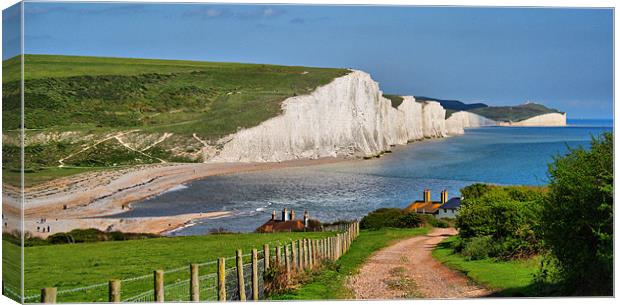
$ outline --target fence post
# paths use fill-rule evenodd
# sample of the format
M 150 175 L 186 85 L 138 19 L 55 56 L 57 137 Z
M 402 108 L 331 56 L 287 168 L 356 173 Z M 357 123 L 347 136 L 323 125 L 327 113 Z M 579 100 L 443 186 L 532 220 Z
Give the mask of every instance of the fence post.
M 264 273 L 265 271 L 266 273 L 270 266 L 270 258 L 271 260 L 270 253 L 270 249 L 268 244 L 264 244 L 263 246 L 264 262 Z
M 46 287 L 48 288 L 43 288 L 41 291 L 41 303 L 56 303 L 56 296 L 57 288 L 55 287 Z
M 197 264 L 190 264 L 190 301 L 197 302 L 200 300 L 199 278 L 199 265 Z
M 291 270 L 295 271 L 297 268 L 298 263 L 297 258 L 297 250 L 295 245 L 296 245 L 295 241 L 292 241 L 291 244 Z
M 226 301 L 226 277 L 225 272 L 226 274 L 225 265 L 225 258 L 219 258 L 218 263 L 218 300 L 221 301 Z
M 236 257 L 237 279 L 238 284 L 239 300 L 241 301 L 246 301 L 245 288 L 243 269 L 243 265 L 242 250 L 237 248 L 236 253 Z
M 121 302 L 121 281 L 117 279 L 114 279 L 109 281 L 109 302 L 117 303 Z
M 303 271 L 303 245 L 302 240 L 298 240 L 297 242 L 298 250 L 297 252 L 298 256 L 298 265 L 297 267 L 299 271 Z
M 284 246 L 285 252 L 285 258 L 284 256 L 285 263 L 285 267 L 286 277 L 287 281 L 290 280 L 291 267 L 289 255 L 289 250 L 288 245 L 286 245 Z
M 154 273 L 154 301 L 157 302 L 164 302 L 164 271 L 162 270 L 155 270 Z
M 313 260 L 313 241 L 310 239 L 309 238 L 307 242 L 308 244 L 308 254 L 309 264 L 309 268 L 312 268 L 314 263 Z
M 276 252 L 275 265 L 279 267 L 281 266 L 281 247 L 279 246 L 277 246 L 275 250 Z
M 310 260 L 310 267 L 311 269 L 314 268 L 315 262 L 315 240 L 309 240 L 310 248 L 310 256 L 309 254 Z
M 258 254 L 257 249 L 252 249 L 252 273 L 251 277 L 252 283 L 252 300 L 257 301 L 259 297 L 258 290 L 259 285 L 258 280 Z
M 308 239 L 307 243 L 308 245 L 308 268 L 311 269 L 313 268 L 313 263 L 314 265 L 313 258 L 313 247 L 312 240 Z

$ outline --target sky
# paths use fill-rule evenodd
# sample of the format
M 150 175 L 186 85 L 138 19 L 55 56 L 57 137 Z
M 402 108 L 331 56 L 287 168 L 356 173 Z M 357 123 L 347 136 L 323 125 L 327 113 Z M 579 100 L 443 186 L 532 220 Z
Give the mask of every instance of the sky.
M 611 118 L 613 114 L 613 9 L 603 9 L 375 6 L 231 5 L 184 4 L 78 3 L 32 3 L 25 3 L 25 53 L 201 60 L 353 68 L 368 71 L 386 93 L 425 96 L 443 99 L 456 99 L 466 102 L 482 102 L 492 105 L 515 105 L 531 100 L 567 112 L 568 118 Z M 3 13 L 4 32 L 3 60 L 20 52 L 10 40 L 12 25 L 19 14 Z

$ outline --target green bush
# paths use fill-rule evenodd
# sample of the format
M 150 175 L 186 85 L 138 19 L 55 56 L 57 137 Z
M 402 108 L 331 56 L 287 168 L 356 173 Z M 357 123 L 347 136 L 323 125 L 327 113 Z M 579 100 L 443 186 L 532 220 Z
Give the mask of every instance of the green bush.
M 113 241 L 130 240 L 152 238 L 158 237 L 160 235 L 144 233 L 126 233 L 118 231 L 108 232 L 101 231 L 97 229 L 92 228 L 88 229 L 75 229 L 69 232 L 56 233 L 49 236 L 44 240 L 38 239 L 34 237 L 26 239 L 27 246 L 32 245 L 60 244 L 73 243 L 86 243 L 104 241 Z
M 496 250 L 489 253 L 489 255 L 506 259 L 530 257 L 539 253 L 542 248 L 540 219 L 542 203 L 545 192 L 545 188 L 525 187 L 518 187 L 482 186 L 478 185 L 465 191 L 473 197 L 465 197 L 463 205 L 456 220 L 456 225 L 459 229 L 459 237 L 464 245 L 462 249 L 467 248 L 467 244 L 478 238 L 491 238 L 496 246 Z
M 479 237 L 470 238 L 467 243 L 464 244 L 461 253 L 465 257 L 470 260 L 478 260 L 487 258 L 495 255 L 495 251 L 492 238 L 489 236 L 483 236 Z
M 613 296 L 613 162 L 613 133 L 604 133 L 598 138 L 592 138 L 590 151 L 583 148 L 572 149 L 565 157 L 557 157 L 549 167 L 550 183 L 548 196 L 544 203 L 544 211 L 542 215 L 542 221 L 545 228 L 544 241 L 549 248 L 553 257 L 550 269 L 557 271 L 547 276 L 559 282 L 564 294 Z
M 379 229 L 385 227 L 398 227 L 398 221 L 403 214 L 403 210 L 396 208 L 381 208 L 374 211 L 363 217 L 360 223 L 360 229 Z
M 388 227 L 397 228 L 416 228 L 424 225 L 430 223 L 430 219 L 434 219 L 433 215 L 420 215 L 412 212 L 408 212 L 402 209 L 394 208 L 380 208 L 363 217 L 360 223 L 360 229 L 372 229 L 374 230 Z

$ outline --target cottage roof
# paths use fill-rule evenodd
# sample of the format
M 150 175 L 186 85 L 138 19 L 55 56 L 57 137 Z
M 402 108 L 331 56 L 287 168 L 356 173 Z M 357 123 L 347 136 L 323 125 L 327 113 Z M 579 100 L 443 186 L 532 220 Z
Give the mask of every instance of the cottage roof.
M 444 209 L 456 209 L 460 208 L 461 202 L 461 198 L 459 197 L 453 197 L 440 207 Z
M 258 232 L 278 232 L 299 231 L 305 228 L 303 220 L 289 220 L 285 221 L 277 220 L 269 220 L 264 224 L 257 229 Z
M 440 207 L 441 206 L 441 202 L 433 202 L 415 201 L 405 209 L 406 211 L 413 212 L 431 214 L 435 213 Z

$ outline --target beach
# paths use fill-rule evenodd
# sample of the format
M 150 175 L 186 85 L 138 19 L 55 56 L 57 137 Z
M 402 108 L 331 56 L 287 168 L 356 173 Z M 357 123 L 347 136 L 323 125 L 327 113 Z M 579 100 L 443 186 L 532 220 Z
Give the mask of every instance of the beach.
M 104 231 L 114 231 L 152 233 L 162 234 L 189 225 L 196 220 L 227 216 L 229 212 L 204 212 L 152 217 L 121 217 L 116 215 L 130 210 L 132 202 L 152 197 L 189 182 L 211 176 L 266 170 L 289 167 L 307 166 L 332 163 L 347 160 L 340 158 L 322 158 L 311 160 L 298 160 L 279 162 L 253 163 L 169 163 L 84 173 L 57 179 L 24 189 L 25 196 L 24 229 L 34 236 L 45 237 L 51 234 L 68 231 L 78 228 L 94 228 Z M 5 233 L 19 228 L 19 192 L 17 188 L 4 184 L 3 197 L 4 224 Z

